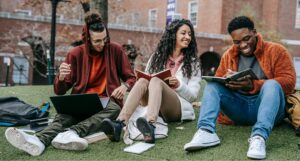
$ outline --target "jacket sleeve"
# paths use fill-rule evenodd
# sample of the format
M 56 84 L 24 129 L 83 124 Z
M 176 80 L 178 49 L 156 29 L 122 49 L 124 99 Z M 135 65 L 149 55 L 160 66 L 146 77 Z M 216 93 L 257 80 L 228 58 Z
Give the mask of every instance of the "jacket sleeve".
M 56 75 L 54 82 L 54 90 L 55 94 L 59 95 L 63 95 L 64 94 L 72 87 L 74 83 L 74 79 L 76 72 L 76 59 L 74 58 L 72 58 L 71 52 L 68 53 L 66 58 L 65 63 L 70 64 L 71 64 L 71 69 L 72 71 L 70 75 L 66 76 L 66 78 L 62 81 L 60 81 L 58 77 L 59 77 L 59 71 Z
M 296 79 L 296 74 L 294 66 L 290 55 L 286 49 L 280 50 L 279 48 L 278 53 L 273 53 L 272 64 L 273 62 L 272 66 L 273 78 L 267 78 L 269 79 L 273 79 L 277 81 L 281 86 L 283 90 L 286 95 L 293 93 L 295 87 Z M 252 94 L 258 93 L 265 81 L 266 80 L 254 80 L 253 82 L 254 88 L 249 92 Z
M 136 78 L 132 68 L 128 60 L 128 58 L 123 49 L 120 47 L 118 50 L 119 54 L 118 55 L 119 59 L 118 60 L 118 64 L 122 65 L 120 66 L 122 67 L 118 69 L 121 70 L 119 73 L 122 80 L 128 88 L 128 90 L 129 92 L 135 83 L 136 82 Z
M 198 68 L 193 70 L 194 72 L 192 76 L 188 81 L 188 83 L 186 83 L 182 80 L 184 79 L 178 79 L 180 83 L 179 88 L 178 86 L 175 90 L 178 94 L 179 95 L 186 100 L 191 103 L 196 100 L 199 93 L 200 88 L 201 74 L 200 68 Z M 195 73 L 196 72 L 198 73 Z
M 225 52 L 221 58 L 221 60 L 218 68 L 215 74 L 215 76 L 222 77 L 224 77 L 226 74 L 228 69 L 229 69 L 233 70 L 233 66 L 230 61 L 231 61 L 231 59 L 228 52 L 229 51 Z

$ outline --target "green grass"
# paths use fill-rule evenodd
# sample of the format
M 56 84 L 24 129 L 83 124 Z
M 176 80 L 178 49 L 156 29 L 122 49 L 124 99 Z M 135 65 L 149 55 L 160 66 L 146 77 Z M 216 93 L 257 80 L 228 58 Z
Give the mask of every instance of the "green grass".
M 155 147 L 141 155 L 137 155 L 123 152 L 123 148 L 127 146 L 123 142 L 115 143 L 109 142 L 108 140 L 102 141 L 89 145 L 88 151 L 80 152 L 59 150 L 55 149 L 50 145 L 41 156 L 36 157 L 32 157 L 23 152 L 18 150 L 10 145 L 6 140 L 4 136 L 5 127 L 0 127 L 0 160 L 67 160 L 162 160 L 166 161 L 181 160 L 247 160 L 246 155 L 248 147 L 248 143 L 247 141 L 252 127 L 246 126 L 235 126 L 217 125 L 217 131 L 221 141 L 221 145 L 211 148 L 191 153 L 186 153 L 183 149 L 184 144 L 190 141 L 196 129 L 196 121 L 191 121 L 189 122 L 169 124 L 169 135 L 166 139 L 157 140 Z M 300 142 L 299 137 L 296 137 L 292 128 L 288 123 L 284 122 L 284 123 L 274 128 L 274 129 L 267 143 L 267 160 L 300 160 L 299 150 L 296 143 Z M 50 101 L 48 96 L 54 95 L 52 86 L 17 86 L 15 87 L 1 87 L 0 92 L 0 96 L 16 96 L 28 103 L 37 106 L 41 105 L 44 102 Z M 183 131 L 175 128 L 179 126 L 184 127 Z M 51 112 L 54 117 L 54 111 L 52 107 Z M 197 117 L 198 115 L 198 108 L 197 111 Z

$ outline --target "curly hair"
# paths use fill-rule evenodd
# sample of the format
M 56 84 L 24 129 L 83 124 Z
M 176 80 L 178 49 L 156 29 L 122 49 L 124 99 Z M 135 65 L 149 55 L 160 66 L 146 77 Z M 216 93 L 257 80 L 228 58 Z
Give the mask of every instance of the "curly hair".
M 165 68 L 165 65 L 170 55 L 172 54 L 176 47 L 176 34 L 180 27 L 184 25 L 190 26 L 189 27 L 191 31 L 191 40 L 187 48 L 182 49 L 183 57 L 183 75 L 188 77 L 189 78 L 192 76 L 193 70 L 199 68 L 200 70 L 199 63 L 199 59 L 197 56 L 197 51 L 198 53 L 197 46 L 195 36 L 195 34 L 193 26 L 190 21 L 185 19 L 180 19 L 182 20 L 175 20 L 168 26 L 167 26 L 157 47 L 151 59 L 149 70 L 150 73 L 155 73 L 161 71 Z M 195 70 L 195 74 L 197 74 L 198 70 Z
M 254 23 L 249 17 L 243 16 L 238 16 L 231 20 L 229 24 L 228 25 L 227 29 L 229 34 L 235 30 L 242 28 L 247 28 L 251 30 L 252 30 L 256 27 L 254 27 Z

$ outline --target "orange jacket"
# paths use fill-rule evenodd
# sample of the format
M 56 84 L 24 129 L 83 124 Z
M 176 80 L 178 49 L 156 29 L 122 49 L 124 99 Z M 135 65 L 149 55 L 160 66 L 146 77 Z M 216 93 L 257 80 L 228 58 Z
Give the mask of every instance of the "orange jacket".
M 261 35 L 257 33 L 257 42 L 256 49 L 254 53 L 260 66 L 262 69 L 267 79 L 274 79 L 280 84 L 284 91 L 286 95 L 290 94 L 294 91 L 296 80 L 296 74 L 294 66 L 290 55 L 286 48 L 279 44 L 270 42 L 264 41 Z M 237 48 L 233 45 L 225 52 L 221 59 L 221 61 L 215 75 L 223 77 L 226 73 L 228 68 L 236 72 L 238 68 L 238 53 Z M 265 81 L 266 80 L 253 80 L 254 89 L 249 92 L 251 94 L 257 94 L 260 90 Z
M 258 39 L 256 49 L 254 53 L 267 79 L 274 79 L 280 84 L 284 91 L 286 95 L 290 94 L 294 91 L 296 80 L 296 75 L 294 66 L 290 55 L 286 48 L 281 45 L 275 43 L 264 41 L 261 35 L 259 33 L 257 37 Z M 226 73 L 228 68 L 234 71 L 238 71 L 238 53 L 237 48 L 233 45 L 225 52 L 221 59 L 221 61 L 215 75 L 223 77 Z M 265 81 L 266 80 L 253 80 L 254 89 L 249 92 L 251 94 L 257 94 L 260 90 Z M 220 113 L 218 117 L 218 122 L 222 124 L 234 124 L 227 116 L 222 113 Z

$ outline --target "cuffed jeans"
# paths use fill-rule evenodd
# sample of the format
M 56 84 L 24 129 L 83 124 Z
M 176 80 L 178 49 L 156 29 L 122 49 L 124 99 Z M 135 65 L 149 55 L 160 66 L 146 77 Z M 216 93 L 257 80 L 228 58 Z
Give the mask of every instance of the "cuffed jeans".
M 50 145 L 51 142 L 58 133 L 66 131 L 66 129 L 75 130 L 80 137 L 84 137 L 88 135 L 96 132 L 101 131 L 101 124 L 104 118 L 116 119 L 116 118 L 120 112 L 121 109 L 119 105 L 112 101 L 110 101 L 105 109 L 87 118 L 80 118 L 69 115 L 61 114 L 56 114 L 54 121 L 46 128 L 42 131 L 36 134 L 36 136 L 40 139 L 42 143 L 46 146 Z
M 231 90 L 223 85 L 218 83 L 213 82 L 209 82 L 205 88 L 200 111 L 198 123 L 198 128 L 205 129 L 214 132 L 216 131 L 216 120 L 218 116 L 220 110 L 230 118 L 235 124 L 240 125 L 254 125 L 252 129 L 251 136 L 258 135 L 262 136 L 266 141 L 269 136 L 274 125 L 282 121 L 285 116 L 285 99 L 283 91 L 280 85 L 277 81 L 273 80 L 267 80 L 263 85 L 260 91 L 257 95 L 243 95 L 235 91 Z

